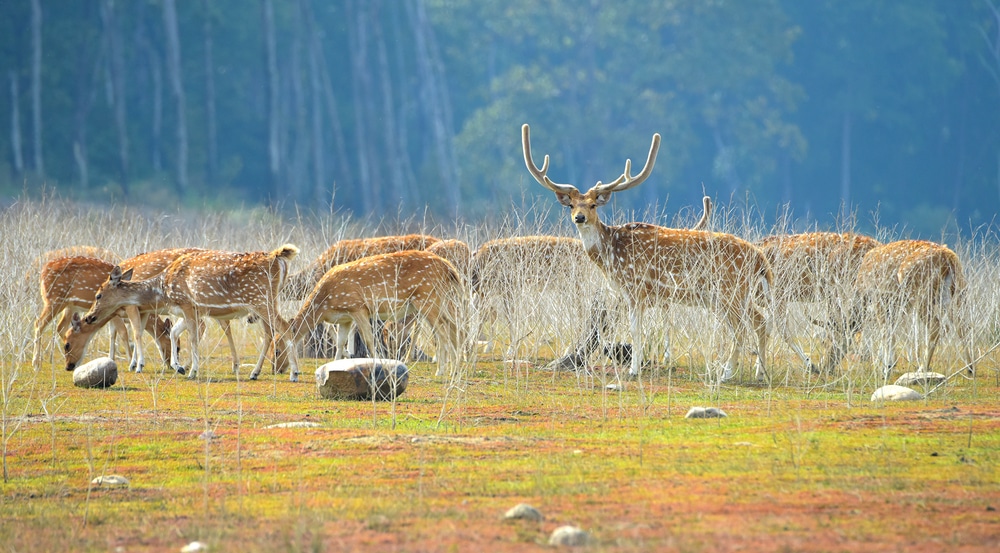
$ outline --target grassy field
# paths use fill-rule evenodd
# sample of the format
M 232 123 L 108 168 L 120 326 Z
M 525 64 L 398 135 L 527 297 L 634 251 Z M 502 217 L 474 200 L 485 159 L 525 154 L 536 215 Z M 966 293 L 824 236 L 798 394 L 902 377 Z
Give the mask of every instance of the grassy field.
M 0 377 L 5 478 L 0 495 L 0 551 L 177 551 L 196 539 L 215 551 L 541 551 L 555 527 L 574 524 L 589 533 L 592 550 L 736 551 L 996 551 L 1000 546 L 1000 415 L 997 351 L 996 247 L 985 239 L 958 246 L 976 302 L 959 315 L 975 320 L 979 372 L 975 379 L 957 377 L 923 401 L 875 406 L 868 398 L 879 383 L 863 347 L 849 358 L 836 376 L 804 376 L 790 351 L 775 340 L 770 385 L 758 385 L 746 369 L 724 386 L 706 386 L 705 367 L 724 344 L 723 332 L 698 308 L 670 311 L 672 367 L 645 371 L 643 379 L 609 391 L 616 369 L 597 356 L 589 373 L 551 372 L 540 367 L 572 341 L 587 304 L 566 306 L 564 318 L 546 319 L 547 335 L 534 328 L 519 339 L 518 352 L 525 365 L 503 363 L 500 351 L 471 360 L 458 380 L 435 379 L 433 363 L 412 363 L 409 389 L 394 403 L 321 400 L 310 375 L 325 360 L 299 359 L 303 382 L 268 374 L 257 382 L 242 381 L 229 371 L 228 349 L 213 323 L 203 346 L 210 379 L 189 380 L 165 371 L 155 353 L 142 374 L 127 373 L 119 353 L 120 381 L 107 390 L 74 388 L 49 329 L 42 369 L 30 367 L 31 326 L 40 304 L 31 264 L 46 250 L 78 244 L 99 245 L 127 255 L 158 247 L 189 245 L 235 249 L 270 249 L 290 240 L 303 248 L 301 267 L 335 239 L 377 232 L 342 221 L 287 221 L 255 213 L 197 220 L 94 210 L 59 203 L 10 207 L 0 220 L 4 263 L 0 265 Z M 542 522 L 504 521 L 504 511 L 524 501 L 544 513 Z M 437 234 L 462 238 L 474 245 L 501 233 L 475 229 L 432 229 Z M 244 364 L 256 357 L 256 331 L 235 324 Z M 691 406 L 718 406 L 729 417 L 694 421 L 683 417 Z M 942 344 L 940 371 L 961 368 L 954 338 Z M 900 371 L 912 368 L 915 337 L 902 337 Z M 122 489 L 90 485 L 94 477 L 122 475 L 131 483 Z M 104 332 L 90 357 L 107 348 Z M 275 427 L 290 422 L 315 423 L 307 427 Z M 552 229 L 516 228 L 521 235 Z

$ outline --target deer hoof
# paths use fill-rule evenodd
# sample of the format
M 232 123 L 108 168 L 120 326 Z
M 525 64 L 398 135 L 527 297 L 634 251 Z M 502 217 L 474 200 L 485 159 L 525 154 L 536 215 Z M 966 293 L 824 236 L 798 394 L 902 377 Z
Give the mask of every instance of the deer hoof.
M 185 375 L 187 371 L 186 370 L 183 366 L 172 365 L 173 370 L 177 373 L 181 375 Z

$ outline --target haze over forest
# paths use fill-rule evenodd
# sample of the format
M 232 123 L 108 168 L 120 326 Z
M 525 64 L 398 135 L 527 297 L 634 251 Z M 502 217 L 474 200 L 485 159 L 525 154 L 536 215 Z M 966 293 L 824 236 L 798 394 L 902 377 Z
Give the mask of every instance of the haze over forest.
M 965 230 L 994 223 L 1000 204 L 1000 4 L 995 0 L 617 0 L 613 2 L 568 0 L 184 0 L 9 0 L 0 3 L 0 191 L 3 205 L 50 190 L 63 197 L 116 205 L 226 209 L 260 205 L 279 210 L 332 210 L 375 219 L 428 212 L 438 220 L 494 221 L 515 207 L 544 206 L 553 218 L 566 216 L 550 194 L 528 176 L 521 154 L 520 125 L 530 122 L 536 159 L 551 154 L 551 178 L 584 189 L 620 175 L 627 157 L 641 165 L 655 131 L 664 138 L 653 174 L 642 186 L 615 196 L 610 213 L 644 219 L 651 205 L 667 214 L 698 204 L 703 191 L 728 207 L 748 204 L 771 218 L 786 204 L 797 217 L 826 228 L 835 227 L 841 205 L 851 206 L 863 227 L 876 209 L 881 225 L 898 225 L 931 239 L 946 226 Z

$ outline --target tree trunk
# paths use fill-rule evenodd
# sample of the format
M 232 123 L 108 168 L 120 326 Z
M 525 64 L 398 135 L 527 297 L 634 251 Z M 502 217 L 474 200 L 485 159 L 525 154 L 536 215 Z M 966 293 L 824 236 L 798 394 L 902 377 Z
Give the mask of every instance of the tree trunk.
M 388 166 L 391 197 L 397 204 L 386 206 L 392 208 L 408 205 L 407 193 L 402 165 L 402 153 L 397 142 L 396 128 L 399 124 L 394 107 L 394 90 L 390 72 L 382 22 L 376 13 L 372 20 L 373 37 L 376 49 L 377 66 L 382 98 L 382 113 L 383 131 L 385 139 L 385 155 L 383 156 Z M 374 6 L 381 6 L 378 2 Z
M 212 12 L 209 0 L 203 0 L 204 18 L 203 32 L 204 36 L 205 62 L 205 102 L 207 133 L 206 181 L 210 186 L 214 186 L 217 176 L 218 164 L 216 113 L 216 98 L 214 76 L 214 64 L 212 22 Z
M 11 97 L 11 139 L 12 155 L 15 174 L 21 175 L 24 171 L 24 166 L 20 122 L 20 102 L 18 81 L 16 71 L 10 69 L 9 74 Z
M 848 212 L 851 210 L 851 132 L 852 122 L 850 113 L 845 111 L 842 118 L 841 163 L 841 175 L 840 192 L 842 208 Z
M 400 163 L 404 178 L 404 185 L 409 192 L 409 199 L 412 205 L 418 205 L 424 203 L 417 185 L 417 180 L 413 169 L 408 140 L 409 131 L 408 116 L 412 111 L 417 111 L 419 106 L 416 96 L 410 93 L 407 87 L 403 87 L 400 91 L 397 101 L 399 108 L 396 129 L 396 139 L 400 152 Z M 401 82 L 405 82 L 405 56 L 403 51 L 406 46 L 402 40 L 393 41 L 395 46 L 393 54 L 396 66 L 399 73 Z M 399 18 L 399 9 L 390 9 L 391 36 L 404 36 Z
M 34 168 L 39 177 L 44 179 L 45 173 L 42 146 L 42 120 L 41 87 L 42 51 L 41 35 L 42 17 L 40 0 L 31 0 L 31 42 L 32 52 L 31 75 L 31 98 L 32 108 L 34 159 Z
M 432 30 L 426 16 L 425 6 L 423 0 L 413 0 L 405 3 L 414 36 L 418 70 L 423 90 L 423 103 L 430 121 L 432 139 L 441 180 L 444 184 L 447 215 L 454 216 L 458 213 L 461 201 L 459 184 L 460 180 L 453 150 L 450 108 L 441 60 L 438 54 Z
M 176 102 L 177 140 L 177 170 L 176 181 L 178 194 L 183 196 L 188 188 L 187 162 L 188 154 L 188 143 L 186 123 L 186 103 L 182 80 L 181 56 L 178 29 L 175 0 L 163 0 L 164 23 L 167 47 L 167 67 L 173 95 Z
M 311 37 L 318 58 L 323 96 L 330 122 L 338 162 L 336 173 L 336 177 L 341 185 L 345 185 L 349 183 L 354 182 L 348 161 L 346 142 L 340 120 L 333 88 L 320 38 L 313 26 Z M 334 185 L 332 196 L 336 196 L 336 189 Z M 331 207 L 335 200 L 331 198 Z
M 154 48 L 150 47 L 149 52 L 149 65 L 151 69 L 152 88 L 152 125 L 151 148 L 152 164 L 154 172 L 159 173 L 163 172 L 162 155 L 162 132 L 163 110 L 163 81 L 161 59 Z
M 106 38 L 107 49 L 108 73 L 113 94 L 112 102 L 118 145 L 119 176 L 123 194 L 127 198 L 129 194 L 129 142 L 127 133 L 126 112 L 125 79 L 124 75 L 125 67 L 120 35 L 114 14 L 113 0 L 103 0 L 100 4 L 100 13 Z
M 94 93 L 93 86 L 104 63 L 104 46 L 91 58 L 83 48 L 78 54 L 77 86 L 75 102 L 73 155 L 77 168 L 77 175 L 81 188 L 86 191 L 89 187 L 89 173 L 87 127 L 87 120 L 92 103 Z
M 311 100 L 311 121 L 312 171 L 312 184 L 309 196 L 316 204 L 317 208 L 328 208 L 331 203 L 331 196 L 325 184 L 325 161 L 323 125 L 323 89 L 321 83 L 320 55 L 318 42 L 315 37 L 315 24 L 309 0 L 300 0 L 299 5 L 302 19 L 304 23 L 308 58 L 310 96 Z
M 357 186 L 361 188 L 361 211 L 366 214 L 371 213 L 375 210 L 376 195 L 374 190 L 375 180 L 372 176 L 374 168 L 370 164 L 367 128 L 369 124 L 366 107 L 370 102 L 370 82 L 368 74 L 367 49 L 367 28 L 366 5 L 364 1 L 349 0 L 347 3 L 349 48 L 352 68 L 352 88 L 354 99 L 355 133 L 358 161 L 359 178 Z
M 291 93 L 290 98 L 292 102 L 290 108 L 294 116 L 293 141 L 291 141 L 293 148 L 290 155 L 289 177 L 287 181 L 293 190 L 293 198 L 296 203 L 305 201 L 309 194 L 308 166 L 310 153 L 311 126 L 308 121 L 308 114 L 305 87 L 303 83 L 303 47 L 302 40 L 303 30 L 301 12 L 296 21 L 296 32 L 293 32 L 290 79 Z
M 282 168 L 281 163 L 279 137 L 279 85 L 274 24 L 273 5 L 271 0 L 263 0 L 262 7 L 262 16 L 264 31 L 265 67 L 267 99 L 268 137 L 269 187 L 265 194 L 265 199 L 269 205 L 275 206 Z

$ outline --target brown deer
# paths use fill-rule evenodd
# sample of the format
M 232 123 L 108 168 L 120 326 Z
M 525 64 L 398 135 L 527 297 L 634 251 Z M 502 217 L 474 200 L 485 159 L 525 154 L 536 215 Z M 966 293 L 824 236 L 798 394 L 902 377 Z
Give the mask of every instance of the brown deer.
M 809 356 L 792 336 L 788 326 L 787 304 L 791 302 L 821 303 L 826 315 L 826 321 L 812 321 L 825 328 L 831 328 L 842 322 L 850 310 L 853 299 L 853 283 L 865 255 L 882 244 L 874 238 L 854 233 L 812 232 L 790 235 L 774 235 L 761 240 L 758 244 L 770 263 L 775 276 L 776 287 L 774 312 L 779 332 L 810 372 L 820 372 Z M 825 370 L 830 370 L 828 358 L 822 364 Z
M 34 340 L 32 360 L 33 366 L 38 367 L 41 339 L 41 333 L 58 314 L 57 331 L 61 333 L 70 327 L 73 316 L 88 309 L 93 302 L 98 289 L 114 266 L 112 263 L 96 258 L 80 256 L 49 259 L 42 267 L 40 273 L 40 290 L 44 306 L 34 325 Z M 166 357 L 169 346 L 169 324 L 162 321 L 151 322 L 143 326 L 157 341 L 162 353 Z M 123 319 L 117 314 L 110 318 L 114 324 L 111 347 L 111 355 L 114 359 L 115 351 L 114 343 L 117 333 L 128 338 Z M 67 365 L 67 370 L 73 370 L 76 363 Z
M 125 273 L 117 265 L 100 289 L 90 310 L 84 318 L 86 322 L 93 323 L 122 306 L 161 305 L 181 314 L 189 324 L 195 324 L 203 316 L 218 316 L 224 312 L 250 313 L 261 319 L 268 334 L 265 344 L 272 343 L 274 332 L 282 332 L 288 328 L 277 309 L 277 294 L 288 273 L 288 263 L 298 254 L 298 248 L 289 243 L 269 252 L 251 252 L 241 253 L 201 250 L 182 255 L 175 260 L 160 274 L 150 279 L 130 281 L 131 274 Z M 292 349 L 285 349 L 274 357 L 275 371 L 282 371 L 290 362 L 291 366 L 290 380 L 298 381 L 298 371 Z M 187 377 L 193 378 L 199 371 L 198 345 L 200 332 L 194 330 L 191 334 L 191 370 Z M 267 351 L 264 347 L 251 378 L 256 379 Z M 171 363 L 178 372 L 184 371 L 174 356 Z
M 313 328 L 324 322 L 339 325 L 336 359 L 343 358 L 350 324 L 356 326 L 367 348 L 374 354 L 376 345 L 373 330 L 374 318 L 390 320 L 414 314 L 422 316 L 433 330 L 437 343 L 438 375 L 443 374 L 443 367 L 459 360 L 463 348 L 462 309 L 466 295 L 461 276 L 452 264 L 439 256 L 423 251 L 404 251 L 366 257 L 350 263 L 334 266 L 322 277 L 289 324 L 287 332 L 276 336 L 276 343 L 299 341 Z
M 424 234 L 410 234 L 397 236 L 388 236 L 369 238 L 340 240 L 333 244 L 304 269 L 290 276 L 281 293 L 281 299 L 290 300 L 301 300 L 305 298 L 328 270 L 334 266 L 354 261 L 368 256 L 412 250 L 423 250 L 441 241 L 438 237 Z
M 169 264 L 182 255 L 201 250 L 197 248 L 171 248 L 142 253 L 119 263 L 122 270 L 129 273 L 134 280 L 142 280 L 153 277 L 163 272 Z M 88 323 L 74 315 L 70 328 L 63 331 L 64 349 L 67 370 L 71 370 L 84 356 L 88 344 L 94 333 L 107 324 L 107 318 Z M 157 327 L 164 327 L 163 322 L 158 320 L 154 312 L 157 306 L 152 305 L 126 306 L 124 311 L 133 328 L 146 326 L 151 314 Z M 137 343 L 134 350 L 130 369 L 140 373 L 145 367 L 142 343 Z M 178 347 L 173 335 L 183 328 L 182 320 L 175 324 L 166 326 L 170 331 L 170 342 L 169 351 L 173 352 Z M 175 354 L 166 354 L 167 349 L 162 349 L 164 361 L 169 365 Z M 113 266 L 100 275 L 100 282 L 104 283 Z
M 755 333 L 757 338 L 756 377 L 766 377 L 767 330 L 765 316 L 758 304 L 767 304 L 773 277 L 769 264 L 760 250 L 748 242 L 729 234 L 667 228 L 643 223 L 607 226 L 598 219 L 597 208 L 607 204 L 613 194 L 639 185 L 651 174 L 660 142 L 659 134 L 654 134 L 646 163 L 638 175 L 631 175 L 631 160 L 626 160 L 624 173 L 610 184 L 599 182 L 582 195 L 574 185 L 554 183 L 548 176 L 549 158 L 546 154 L 541 169 L 534 163 L 531 156 L 529 125 L 522 126 L 522 143 L 525 162 L 529 172 L 540 184 L 554 192 L 560 203 L 569 208 L 588 256 L 623 293 L 628 304 L 633 351 L 629 376 L 638 377 L 642 361 L 643 348 L 642 317 L 647 307 L 665 307 L 671 302 L 708 307 L 729 326 L 734 335 L 734 342 L 721 375 L 722 381 L 731 378 L 745 330 Z
M 856 297 L 849 326 L 841 329 L 829 355 L 831 368 L 836 367 L 846 351 L 855 332 L 871 326 L 865 323 L 866 313 L 871 310 L 883 331 L 880 342 L 883 379 L 887 377 L 895 365 L 894 334 L 901 317 L 905 315 L 916 316 L 929 332 L 918 371 L 928 371 L 940 336 L 942 319 L 959 303 L 966 284 L 959 257 L 947 246 L 923 240 L 900 240 L 873 248 L 864 256 L 854 282 Z M 968 329 L 956 321 L 956 330 L 964 343 Z M 970 352 L 965 351 L 970 363 L 968 370 L 974 371 Z

